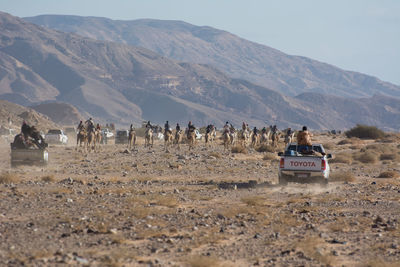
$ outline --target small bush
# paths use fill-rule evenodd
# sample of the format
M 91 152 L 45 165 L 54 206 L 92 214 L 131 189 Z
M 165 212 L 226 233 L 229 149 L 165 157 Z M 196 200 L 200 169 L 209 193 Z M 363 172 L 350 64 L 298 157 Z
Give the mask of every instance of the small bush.
M 332 181 L 352 182 L 354 182 L 356 179 L 352 172 L 339 172 L 337 173 L 332 173 L 330 176 L 329 180 Z
M 209 155 L 210 156 L 214 157 L 218 159 L 222 158 L 221 154 L 218 152 L 217 152 L 213 151 L 215 152 L 210 152 Z
M 353 145 L 357 145 L 361 143 L 361 140 L 357 138 L 351 138 L 347 139 L 344 139 L 338 142 L 337 144 L 340 145 L 345 145 L 349 144 Z
M 8 173 L 5 173 L 0 175 L 0 184 L 7 184 L 16 183 L 20 180 L 19 179 L 16 175 Z
M 381 173 L 380 173 L 378 177 L 379 178 L 398 178 L 400 177 L 400 173 L 396 171 L 385 171 Z
M 240 153 L 247 154 L 248 152 L 246 148 L 244 146 L 240 145 L 235 145 L 237 146 L 233 146 L 231 150 L 232 153 Z
M 345 132 L 345 134 L 348 138 L 355 137 L 362 139 L 379 139 L 384 137 L 385 133 L 381 130 L 374 126 L 361 125 L 357 125 L 357 126 Z
M 41 176 L 41 180 L 45 182 L 54 182 L 55 180 L 54 175 L 47 175 L 42 177 Z
M 275 149 L 271 146 L 266 144 L 262 144 L 256 147 L 255 148 L 256 151 L 259 152 L 275 152 Z
M 327 143 L 323 144 L 323 145 L 325 149 L 326 150 L 330 150 L 334 149 L 334 145 L 331 143 Z
M 278 159 L 276 154 L 268 152 L 263 156 L 263 160 L 272 160 L 270 161 Z
M 377 159 L 377 157 L 376 153 L 375 153 L 368 151 L 367 152 L 361 153 L 356 157 L 356 161 L 357 160 L 363 163 L 376 163 Z
M 381 154 L 380 156 L 380 160 L 387 160 L 394 161 L 398 159 L 398 155 L 394 153 L 389 153 L 387 154 Z
M 328 161 L 331 163 L 340 163 L 351 164 L 353 160 L 352 157 L 352 155 L 347 153 L 340 153 L 342 154 L 338 154 L 332 159 Z

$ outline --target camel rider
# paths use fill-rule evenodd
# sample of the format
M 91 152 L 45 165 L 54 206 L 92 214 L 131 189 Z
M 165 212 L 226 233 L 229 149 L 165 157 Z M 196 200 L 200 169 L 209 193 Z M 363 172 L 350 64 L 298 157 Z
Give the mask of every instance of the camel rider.
M 293 132 L 290 127 L 289 127 L 286 134 L 288 135 L 286 136 L 290 136 L 294 133 Z
M 208 125 L 206 129 L 206 133 L 210 133 L 212 129 L 212 125 L 210 125 L 212 124 Z
M 188 126 L 188 131 L 191 132 L 193 132 L 196 128 L 192 123 L 190 120 Z
M 81 120 L 77 128 L 78 132 L 79 131 L 83 130 L 84 126 L 82 120 Z
M 133 131 L 134 130 L 133 125 L 132 123 L 130 126 L 130 131 Z
M 230 126 L 228 120 L 225 125 L 223 127 L 223 132 L 226 133 L 224 132 L 229 132 Z
M 301 151 L 309 151 L 310 149 L 309 150 L 310 146 L 312 149 L 312 145 L 311 138 L 312 134 L 308 131 L 306 126 L 303 126 L 302 131 L 300 131 L 297 135 L 297 144 L 300 148 L 298 149 Z
M 242 124 L 242 129 L 244 132 L 247 128 L 246 124 L 245 123 L 244 121 Z
M 264 126 L 261 131 L 264 135 L 267 131 L 266 127 Z
M 166 135 L 167 131 L 171 133 L 172 133 L 172 131 L 169 125 L 169 123 L 167 120 L 164 126 L 164 130 Z
M 150 123 L 150 122 L 149 120 L 145 126 L 146 129 L 151 129 L 152 127 Z
M 253 135 L 257 135 L 257 131 L 258 131 L 256 127 L 254 127 L 253 130 Z
M 99 124 L 96 125 L 96 130 L 101 130 L 101 128 Z
M 178 133 L 181 129 L 179 123 L 177 123 L 176 128 L 176 132 Z
M 274 125 L 271 130 L 272 130 L 272 133 L 276 133 L 277 131 L 278 130 L 276 125 Z

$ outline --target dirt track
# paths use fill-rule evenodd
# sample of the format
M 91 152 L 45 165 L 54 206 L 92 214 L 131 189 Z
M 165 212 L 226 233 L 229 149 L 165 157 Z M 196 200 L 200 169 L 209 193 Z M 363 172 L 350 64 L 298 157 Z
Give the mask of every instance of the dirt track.
M 385 171 L 399 173 L 399 141 L 376 144 L 387 149 L 371 164 L 356 159 L 363 148 L 374 145 L 373 141 L 355 141 L 349 144 L 337 145 L 342 138 L 321 135 L 316 138 L 328 147 L 328 152 L 350 159 L 330 163 L 335 180 L 325 187 L 317 185 L 293 184 L 283 187 L 277 185 L 277 160 L 272 153 L 267 155 L 251 150 L 246 154 L 225 153 L 221 145 L 205 149 L 203 142 L 191 153 L 184 144 L 180 152 L 172 147 L 167 154 L 160 143 L 150 150 L 139 146 L 138 151 L 128 151 L 124 145 L 107 145 L 102 147 L 100 153 L 84 153 L 75 151 L 73 147 L 54 146 L 49 148 L 50 164 L 45 168 L 23 166 L 9 169 L 9 145 L 2 143 L 0 154 L 0 167 L 3 171 L 0 187 L 0 263 L 7 265 L 54 265 L 173 266 L 318 266 L 322 265 L 343 266 L 397 266 L 400 262 L 400 178 L 376 178 Z M 382 157 L 391 153 L 392 157 Z

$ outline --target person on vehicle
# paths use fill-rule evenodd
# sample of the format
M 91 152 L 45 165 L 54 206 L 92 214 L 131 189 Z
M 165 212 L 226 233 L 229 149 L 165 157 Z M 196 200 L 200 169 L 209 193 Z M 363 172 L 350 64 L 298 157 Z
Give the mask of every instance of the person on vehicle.
M 166 135 L 167 131 L 171 133 L 172 133 L 172 131 L 169 125 L 169 123 L 167 120 L 164 126 L 164 130 Z
M 312 145 L 311 138 L 312 134 L 308 131 L 306 126 L 303 126 L 302 131 L 299 131 L 298 135 L 297 136 L 297 144 L 300 148 L 298 149 L 303 152 L 304 151 L 310 151 L 310 146 L 312 149 Z
M 30 131 L 31 127 L 27 124 L 25 120 L 24 120 L 22 125 L 21 128 L 21 133 L 22 133 L 24 138 L 26 139 L 24 140 L 27 140 L 30 134 Z

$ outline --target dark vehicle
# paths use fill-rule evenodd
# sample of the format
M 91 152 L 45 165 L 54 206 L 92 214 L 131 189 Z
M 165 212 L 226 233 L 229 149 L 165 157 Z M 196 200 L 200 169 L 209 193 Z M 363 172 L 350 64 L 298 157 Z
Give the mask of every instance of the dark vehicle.
M 128 144 L 128 140 L 129 132 L 128 130 L 118 130 L 116 133 L 115 140 L 115 144 Z

